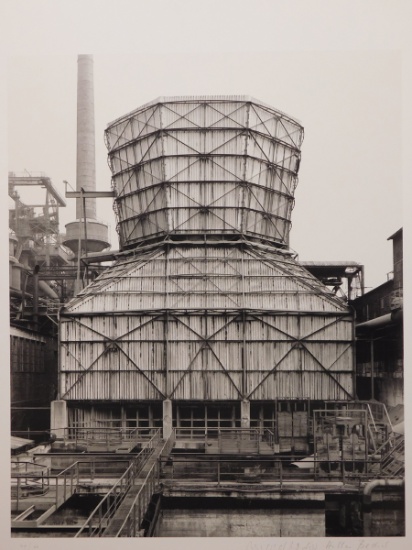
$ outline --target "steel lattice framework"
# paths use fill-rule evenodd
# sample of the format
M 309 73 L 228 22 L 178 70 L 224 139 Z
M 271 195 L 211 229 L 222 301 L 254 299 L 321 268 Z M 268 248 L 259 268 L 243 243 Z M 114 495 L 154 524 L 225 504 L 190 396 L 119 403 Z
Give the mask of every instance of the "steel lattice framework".
M 63 385 L 61 389 L 64 398 L 77 400 L 166 399 L 228 400 L 249 399 L 347 399 L 352 397 L 352 318 L 340 299 L 325 293 L 324 287 L 289 255 L 246 244 L 241 248 L 230 242 L 224 247 L 168 245 L 167 249 L 156 247 L 137 257 L 121 260 L 80 294 L 66 309 L 62 325 L 61 342 L 64 357 L 61 368 Z
M 121 250 L 116 263 L 86 288 L 61 311 L 60 397 L 82 412 L 84 421 L 109 417 L 96 412 L 100 405 L 152 403 L 238 403 L 244 414 L 246 403 L 273 403 L 278 400 L 348 401 L 354 398 L 353 315 L 345 303 L 300 265 L 288 248 L 291 213 L 297 179 L 303 128 L 289 117 L 250 98 L 238 97 L 161 98 L 111 123 L 105 131 L 113 175 Z
M 113 186 L 117 190 L 116 209 L 121 247 L 128 247 L 149 238 L 172 235 L 238 235 L 261 238 L 286 246 L 289 241 L 290 219 L 300 160 L 300 148 L 303 137 L 303 127 L 289 117 L 250 98 L 218 98 L 179 98 L 163 99 L 143 107 L 109 125 L 106 131 L 106 140 L 113 177 Z

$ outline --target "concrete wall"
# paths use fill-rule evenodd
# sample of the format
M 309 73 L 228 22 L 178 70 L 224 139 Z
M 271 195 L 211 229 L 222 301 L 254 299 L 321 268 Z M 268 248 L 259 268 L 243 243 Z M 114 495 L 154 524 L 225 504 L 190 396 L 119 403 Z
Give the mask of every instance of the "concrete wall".
M 372 511 L 371 528 L 372 536 L 380 537 L 399 536 L 405 536 L 405 515 L 404 510 L 396 509 L 379 509 Z
M 405 536 L 405 496 L 404 491 L 388 490 L 381 490 L 377 489 L 372 492 L 371 515 L 371 520 L 370 527 L 372 535 L 377 537 L 382 536 L 388 537 L 391 536 Z
M 320 509 L 311 510 L 287 509 L 209 509 L 205 510 L 193 509 L 163 509 L 161 513 L 156 530 L 156 536 L 163 537 L 279 537 L 325 537 L 325 519 L 324 510 Z
M 404 403 L 403 382 L 403 378 L 399 378 L 395 379 L 386 378 L 384 379 L 380 379 L 375 382 L 378 387 L 379 397 L 387 406 L 394 406 Z

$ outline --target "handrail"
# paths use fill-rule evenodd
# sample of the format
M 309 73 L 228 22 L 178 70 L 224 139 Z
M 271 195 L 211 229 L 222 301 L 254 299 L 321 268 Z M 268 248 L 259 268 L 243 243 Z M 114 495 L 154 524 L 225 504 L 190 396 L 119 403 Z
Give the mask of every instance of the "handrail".
M 49 467 L 39 473 L 29 472 L 24 473 L 16 472 L 11 474 L 12 488 L 16 486 L 16 508 L 18 511 L 20 499 L 23 498 L 23 491 L 30 487 L 40 487 L 44 495 L 52 486 L 55 489 L 54 504 L 57 508 L 76 492 L 76 490 L 79 485 L 82 472 L 81 471 L 82 466 L 87 468 L 88 475 L 93 478 L 96 472 L 96 464 L 103 464 L 105 473 L 107 471 L 108 463 L 99 461 L 76 461 L 57 474 L 51 476 Z M 110 462 L 113 464 L 126 463 L 130 461 L 120 460 Z M 16 483 L 12 482 L 16 479 Z
M 248 476 L 250 481 L 255 477 L 260 481 L 279 482 L 281 486 L 286 482 L 315 481 L 319 479 L 326 480 L 353 482 L 366 481 L 376 477 L 376 473 L 370 474 L 367 467 L 376 464 L 380 464 L 379 460 L 371 459 L 367 461 L 354 461 L 363 465 L 362 471 L 347 471 L 343 472 L 341 467 L 337 468 L 335 472 L 321 471 L 320 466 L 323 464 L 327 465 L 331 462 L 325 459 L 319 460 L 313 460 L 312 467 L 304 470 L 297 468 L 293 471 L 285 465 L 284 459 L 273 459 L 273 457 L 263 460 L 259 458 L 248 459 L 246 463 L 237 459 L 217 458 L 211 459 L 200 454 L 195 456 L 175 455 L 173 459 L 173 471 L 169 473 L 170 478 L 164 475 L 165 483 L 169 479 L 173 479 L 173 483 L 193 483 L 194 479 L 198 483 L 203 480 L 205 482 L 220 485 L 224 482 L 233 482 L 238 483 L 243 476 Z M 339 459 L 332 462 L 337 465 L 343 466 L 353 461 Z M 256 472 L 245 470 L 245 468 L 252 468 L 256 467 Z M 292 461 L 294 457 L 288 457 L 287 463 Z M 164 464 L 168 459 L 162 459 L 160 465 Z M 199 469 L 199 463 L 205 464 L 203 468 Z M 190 464 L 194 468 L 191 472 Z
M 369 412 L 370 417 L 372 421 L 375 431 L 377 431 L 377 430 L 374 418 L 371 407 L 370 408 L 370 404 L 367 404 L 367 408 Z
M 79 483 L 79 468 L 80 462 L 78 461 L 58 473 L 55 477 L 55 503 L 58 508 L 60 504 L 59 500 L 62 500 L 63 504 L 68 498 L 74 494 L 76 487 Z M 63 497 L 59 497 L 59 479 L 63 480 Z M 68 473 L 70 476 L 69 480 L 70 488 L 70 493 L 68 497 L 67 493 L 68 485 L 67 481 L 67 477 Z M 76 486 L 74 483 L 74 476 L 76 476 Z
M 156 461 L 151 467 L 142 484 L 131 506 L 129 511 L 117 532 L 114 536 L 119 538 L 126 528 L 126 536 L 136 536 L 136 526 L 140 526 L 145 512 L 154 492 L 155 481 L 159 479 L 159 461 Z
M 256 439 L 262 436 L 262 429 L 258 428 L 249 428 L 227 427 L 213 427 L 202 425 L 203 426 L 183 427 L 174 427 L 173 429 L 176 439 L 182 438 L 198 439 L 211 438 L 215 438 L 219 439 L 220 434 L 232 433 L 237 434 L 254 434 Z
M 394 432 L 391 432 L 388 439 L 379 447 L 374 451 L 372 456 L 376 455 L 386 448 L 384 447 L 390 446 L 390 449 L 385 456 L 386 456 L 396 450 L 400 442 L 404 441 L 404 437 L 403 434 L 398 434 Z
M 92 537 L 96 535 L 100 536 L 106 526 L 102 525 L 113 516 L 126 494 L 132 486 L 134 481 L 146 462 L 144 459 L 149 457 L 155 445 L 160 439 L 160 429 L 158 429 L 155 434 L 148 442 L 144 449 L 139 453 L 124 473 L 113 486 L 91 513 L 75 536 L 75 538 L 80 536 L 88 527 L 88 536 Z M 97 525 L 93 528 L 92 522 L 97 515 L 98 517 Z M 106 510 L 103 514 L 103 510 L 106 505 Z M 109 502 L 114 497 L 112 503 Z
M 263 430 L 262 439 L 266 441 L 270 447 L 270 448 L 274 450 L 275 442 L 275 435 L 273 431 L 269 429 L 265 428 Z
M 388 459 L 396 452 L 400 451 L 404 451 L 404 446 L 405 442 L 403 434 L 399 434 L 398 437 L 394 438 L 394 444 L 392 448 L 389 451 L 382 459 L 382 461 L 384 461 Z
M 62 438 L 65 442 L 74 442 L 76 446 L 79 444 L 83 444 L 96 446 L 103 445 L 108 449 L 112 446 L 122 444 L 126 442 L 131 443 L 137 443 L 146 441 L 151 439 L 155 433 L 159 432 L 159 428 L 124 427 L 108 426 L 91 427 L 82 425 L 83 426 L 74 425 L 74 426 L 63 428 L 59 430 Z
M 16 510 L 18 513 L 19 509 L 20 499 L 23 498 L 23 491 L 28 489 L 28 487 L 41 488 L 41 494 L 44 495 L 49 489 L 50 479 L 49 475 L 44 475 L 43 469 L 39 474 L 18 473 L 12 474 L 11 479 L 16 479 Z M 25 480 L 25 484 L 22 488 L 22 480 Z M 11 489 L 13 489 L 13 485 L 12 483 Z
M 188 438 L 192 440 L 204 440 L 206 444 L 208 439 L 217 441 L 217 446 L 218 452 L 222 452 L 223 446 L 223 442 L 230 438 L 226 436 L 232 436 L 232 440 L 237 442 L 239 452 L 242 446 L 242 440 L 254 441 L 259 454 L 262 447 L 262 442 L 266 442 L 273 451 L 275 447 L 275 435 L 273 431 L 267 428 L 253 427 L 249 428 L 223 427 L 209 427 L 203 426 L 201 427 L 177 427 L 173 428 L 176 440 Z
M 183 439 L 189 439 L 187 438 L 201 440 L 207 438 L 207 431 L 205 426 L 200 426 L 198 427 L 177 427 L 173 428 L 175 435 L 176 439 L 182 438 Z M 215 427 L 215 432 L 217 429 Z
M 383 403 L 382 402 L 383 409 L 387 419 L 388 424 L 390 427 L 391 432 L 393 432 L 393 426 L 390 418 L 389 415 L 386 405 Z
M 125 428 L 110 426 L 103 426 L 99 427 L 76 427 L 64 428 L 65 434 L 67 433 L 69 439 L 72 434 L 77 434 L 82 433 L 94 435 L 95 434 L 99 435 L 104 434 L 113 434 L 117 435 L 123 439 L 132 437 L 137 436 L 144 438 L 152 437 L 152 433 L 153 429 L 145 428 Z
M 11 469 L 12 473 L 19 474 L 19 470 L 22 470 L 21 466 L 23 467 L 24 465 L 24 471 L 27 473 L 29 465 L 32 470 L 39 469 L 48 471 L 49 467 L 45 464 L 37 463 L 33 461 L 11 461 L 11 465 L 12 465 Z M 14 468 L 13 465 L 17 465 Z

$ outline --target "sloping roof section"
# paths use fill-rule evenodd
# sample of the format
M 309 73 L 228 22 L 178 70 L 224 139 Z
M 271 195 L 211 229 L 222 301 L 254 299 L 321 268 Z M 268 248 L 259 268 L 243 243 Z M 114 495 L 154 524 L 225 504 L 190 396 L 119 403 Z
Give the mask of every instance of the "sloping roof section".
M 34 444 L 34 440 L 31 440 L 14 436 L 11 436 L 10 445 L 11 443 L 11 450 L 13 453 L 33 446 Z
M 265 103 L 260 100 L 248 95 L 198 95 L 196 96 L 173 96 L 167 97 L 161 96 L 153 100 L 148 102 L 136 109 L 116 119 L 108 124 L 106 125 L 109 127 L 117 123 L 151 107 L 161 104 L 176 103 L 187 103 L 189 104 L 193 102 L 200 103 L 204 102 L 209 103 L 218 102 L 220 103 L 225 102 L 236 103 L 234 102 L 247 103 L 253 103 L 264 107 L 282 117 L 292 120 L 293 118 L 278 109 L 274 109 L 271 105 Z M 293 116 L 294 121 L 299 123 L 299 121 Z
M 62 313 L 93 313 L 159 310 L 194 310 L 198 309 L 278 311 L 347 312 L 346 304 L 313 276 L 291 256 L 267 247 L 250 246 L 246 244 L 229 246 L 195 244 L 186 246 L 176 244 L 163 247 L 156 247 L 138 256 L 134 255 L 121 259 L 86 288 L 66 306 Z

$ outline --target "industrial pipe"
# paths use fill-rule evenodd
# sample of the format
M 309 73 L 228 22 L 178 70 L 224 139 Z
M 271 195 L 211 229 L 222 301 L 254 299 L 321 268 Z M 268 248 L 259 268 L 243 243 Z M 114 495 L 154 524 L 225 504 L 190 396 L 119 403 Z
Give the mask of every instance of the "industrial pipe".
M 393 487 L 395 488 L 404 487 L 404 479 L 379 479 L 368 482 L 365 486 L 363 490 L 363 536 L 368 537 L 372 536 L 371 529 L 371 509 L 372 493 L 375 488 L 380 487 Z
M 363 328 L 372 330 L 376 328 L 380 328 L 390 324 L 394 324 L 402 321 L 403 317 L 403 309 L 398 309 L 392 312 L 370 320 L 356 325 L 356 329 Z
M 38 286 L 39 290 L 40 290 L 50 298 L 57 300 L 59 300 L 59 296 L 56 293 L 45 281 L 39 280 L 38 282 Z
M 38 316 L 39 308 L 38 310 L 39 302 L 38 298 L 39 282 L 39 276 L 38 274 L 40 269 L 39 265 L 36 265 L 33 271 L 33 319 L 34 325 L 37 330 L 38 326 Z

